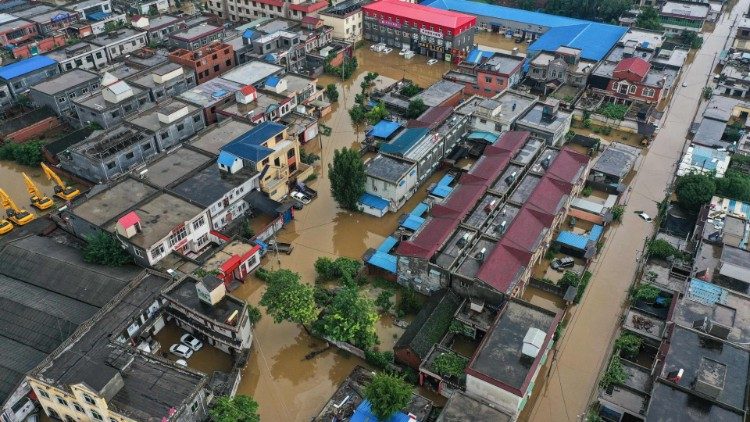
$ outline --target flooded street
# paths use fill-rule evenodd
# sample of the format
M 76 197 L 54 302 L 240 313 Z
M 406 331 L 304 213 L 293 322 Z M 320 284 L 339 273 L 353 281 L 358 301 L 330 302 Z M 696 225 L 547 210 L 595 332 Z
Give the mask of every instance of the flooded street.
M 658 201 L 662 200 L 684 146 L 686 133 L 700 101 L 701 90 L 712 70 L 715 54 L 723 49 L 736 17 L 746 11 L 750 0 L 741 0 L 730 13 L 726 13 L 711 34 L 704 34 L 704 44 L 683 78 L 688 87 L 677 86 L 673 103 L 661 128 L 632 183 L 633 190 L 621 225 L 616 225 L 609 229 L 605 248 L 592 265 L 593 277 L 580 304 L 573 308 L 563 337 L 537 382 L 539 387 L 521 415 L 520 420 L 541 421 L 580 421 L 584 415 L 612 336 L 620 320 L 621 309 L 636 268 L 636 257 L 640 255 L 645 238 L 653 232 L 653 226 L 638 218 L 632 211 L 643 210 L 652 215 L 656 215 Z
M 29 167 L 9 161 L 0 161 L 0 189 L 4 190 L 16 203 L 18 207 L 25 208 L 30 211 L 32 210 L 29 200 L 29 196 L 21 173 L 25 172 L 29 177 L 37 186 L 41 190 L 50 197 L 53 197 L 54 190 L 53 189 L 54 183 L 46 178 L 40 167 Z M 4 212 L 0 212 L 1 217 L 5 216 Z M 33 209 L 37 214 L 39 210 Z
M 387 81 L 403 78 L 411 79 L 424 88 L 438 80 L 450 67 L 450 63 L 438 63 L 432 66 L 425 66 L 426 58 L 419 55 L 408 61 L 394 52 L 388 55 L 373 53 L 366 46 L 355 51 L 360 66 L 354 76 L 346 81 L 326 76 L 320 78 L 319 85 L 336 84 L 340 94 L 331 114 L 322 119 L 321 123 L 334 129 L 331 136 L 322 136 L 322 143 L 315 139 L 303 147 L 309 152 L 320 155 L 317 180 L 309 183 L 318 193 L 318 197 L 295 214 L 295 219 L 278 234 L 279 241 L 294 243 L 294 252 L 290 255 L 269 255 L 264 260 L 263 266 L 270 269 L 286 268 L 299 273 L 306 282 L 313 283 L 315 278 L 314 261 L 321 256 L 344 256 L 360 259 L 367 248 L 376 247 L 395 230 L 399 213 L 390 213 L 382 218 L 341 211 L 331 196 L 327 167 L 335 149 L 346 147 L 358 147 L 356 135 L 347 110 L 354 104 L 354 95 L 360 92 L 360 85 L 366 71 L 379 72 L 378 87 Z M 308 335 L 300 326 L 289 323 L 275 324 L 265 315 L 255 329 L 253 351 L 239 388 L 239 393 L 252 396 L 259 403 L 261 420 L 278 421 L 307 421 L 314 417 L 337 387 L 356 365 L 365 363 L 361 360 L 332 348 L 310 360 L 305 360 L 306 354 L 324 347 L 324 343 Z M 390 350 L 403 329 L 393 326 L 391 317 L 383 316 L 377 324 L 381 350 Z M 232 293 L 257 305 L 265 289 L 264 284 L 255 278 L 249 278 L 244 285 Z M 426 187 L 440 179 L 440 172 L 424 182 L 418 193 L 403 207 L 402 212 L 407 212 L 426 196 Z M 359 140 L 365 137 L 360 127 Z

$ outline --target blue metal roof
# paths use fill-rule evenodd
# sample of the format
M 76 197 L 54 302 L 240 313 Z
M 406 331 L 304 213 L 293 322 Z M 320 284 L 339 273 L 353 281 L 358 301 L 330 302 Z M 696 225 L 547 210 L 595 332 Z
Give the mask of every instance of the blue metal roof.
M 378 247 L 376 250 L 379 252 L 386 253 L 390 252 L 393 249 L 397 242 L 397 239 L 392 236 L 387 236 L 384 240 Z
M 482 140 L 491 144 L 493 144 L 499 139 L 499 135 L 491 132 L 481 131 L 475 131 L 470 133 L 467 137 L 467 139 L 472 140 Z
M 369 264 L 393 273 L 396 273 L 397 269 L 397 260 L 396 256 L 386 253 L 377 251 L 371 255 L 367 261 Z M 373 422 L 378 420 L 374 419 Z
M 97 12 L 90 13 L 86 15 L 87 19 L 93 21 L 102 21 L 111 15 L 108 13 L 99 11 Z
M 564 245 L 570 247 L 580 250 L 585 250 L 590 239 L 586 236 L 569 231 L 561 231 L 557 237 L 556 242 Z
M 367 136 L 375 137 L 379 138 L 386 139 L 392 135 L 396 131 L 402 126 L 399 123 L 387 120 L 381 120 L 368 132 Z
M 410 213 L 410 215 L 417 216 L 419 217 L 423 216 L 428 209 L 428 205 L 424 202 L 420 202 Z
M 364 205 L 375 209 L 382 210 L 387 209 L 389 205 L 388 201 L 384 199 L 374 195 L 367 193 L 365 193 L 360 197 L 358 202 Z
M 431 192 L 432 195 L 440 198 L 444 198 L 448 196 L 453 189 L 452 187 L 446 186 L 436 186 Z
M 57 65 L 57 61 L 45 56 L 36 56 L 22 60 L 0 67 L 0 78 L 7 80 L 38 70 L 51 65 Z
M 694 166 L 700 166 L 704 169 L 711 171 L 715 171 L 719 161 L 725 160 L 729 152 L 723 151 L 719 151 L 715 149 L 697 145 L 693 147 L 691 163 Z
M 354 413 L 349 420 L 351 422 L 409 422 L 409 416 L 402 412 L 396 412 L 388 418 L 384 420 L 380 419 L 373 414 L 371 410 L 371 405 L 368 400 L 364 400 L 359 405 Z
M 255 35 L 255 31 L 254 31 L 250 29 L 246 29 L 243 33 L 243 38 L 250 39 Z
M 405 218 L 405 220 L 400 224 L 400 228 L 401 227 L 414 231 L 418 230 L 424 223 L 425 219 L 421 217 L 410 214 Z
M 426 0 L 420 4 L 431 7 L 493 18 L 499 20 L 513 21 L 524 24 L 551 28 L 529 47 L 529 52 L 546 51 L 553 51 L 561 46 L 565 46 L 581 49 L 582 58 L 598 61 L 602 59 L 617 42 L 628 29 L 623 27 L 548 14 L 501 6 L 466 0 Z
M 229 167 L 231 167 L 234 163 L 237 158 L 233 155 L 229 153 L 224 151 L 220 151 L 217 161 L 219 165 L 220 164 Z
M 395 154 L 406 154 L 414 145 L 425 137 L 430 130 L 427 128 L 410 128 L 405 130 L 395 139 L 389 143 L 380 145 L 379 150 L 383 152 Z
M 594 225 L 591 229 L 588 234 L 588 239 L 593 240 L 591 241 L 597 242 L 601 236 L 603 232 L 603 227 L 600 225 Z
M 276 87 L 281 80 L 278 76 L 273 75 L 268 78 L 265 83 L 266 86 L 275 87 Z
M 482 57 L 491 58 L 495 53 L 490 51 L 485 51 L 477 49 L 473 49 L 475 50 L 470 51 L 465 61 L 469 63 L 475 64 L 479 62 Z
M 688 298 L 707 305 L 726 304 L 727 296 L 727 292 L 721 287 L 717 285 L 694 278 L 692 278 L 690 282 L 688 293 Z
M 283 131 L 285 126 L 275 122 L 266 121 L 248 131 L 221 148 L 220 152 L 226 152 L 240 158 L 248 160 L 257 163 L 271 154 L 273 150 L 267 147 L 263 146 L 264 142 Z

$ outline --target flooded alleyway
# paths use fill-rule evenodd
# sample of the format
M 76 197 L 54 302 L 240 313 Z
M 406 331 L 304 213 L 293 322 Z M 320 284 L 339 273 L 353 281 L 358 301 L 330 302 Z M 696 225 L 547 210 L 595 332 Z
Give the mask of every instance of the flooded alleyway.
M 359 259 L 367 248 L 375 247 L 396 228 L 399 213 L 390 213 L 382 218 L 340 210 L 331 195 L 327 167 L 335 149 L 346 147 L 358 147 L 356 135 L 347 110 L 354 104 L 354 95 L 360 92 L 360 84 L 367 70 L 382 75 L 376 82 L 379 87 L 387 82 L 402 78 L 411 79 L 424 88 L 438 80 L 451 66 L 447 63 L 438 63 L 432 66 L 426 66 L 426 58 L 419 55 L 408 61 L 394 52 L 387 55 L 371 52 L 366 46 L 355 51 L 359 66 L 354 76 L 346 81 L 326 76 L 320 78 L 319 85 L 336 84 L 340 94 L 331 114 L 322 119 L 321 123 L 333 129 L 331 136 L 323 136 L 321 142 L 316 139 L 304 146 L 307 151 L 321 156 L 320 162 L 316 163 L 318 178 L 308 184 L 318 191 L 318 197 L 295 214 L 295 219 L 278 234 L 278 240 L 292 243 L 295 249 L 291 255 L 268 255 L 264 260 L 263 266 L 270 269 L 286 268 L 299 273 L 305 282 L 313 283 L 315 275 L 313 264 L 321 256 L 344 256 Z M 255 329 L 253 351 L 239 388 L 239 393 L 249 395 L 259 402 L 261 421 L 309 421 L 321 408 L 340 383 L 355 366 L 365 362 L 355 357 L 330 349 L 309 360 L 304 359 L 309 352 L 325 348 L 324 343 L 310 336 L 298 325 L 289 323 L 275 324 L 265 315 Z M 257 306 L 265 288 L 263 282 L 251 277 L 234 294 Z M 393 335 L 401 330 L 389 325 L 390 319 L 385 317 L 378 324 L 382 350 L 390 349 L 395 341 Z M 440 178 L 437 174 L 422 185 L 418 193 L 404 206 L 403 211 L 407 212 L 426 196 L 426 187 Z M 360 127 L 359 140 L 364 136 Z
M 686 133 L 700 101 L 701 91 L 712 71 L 715 55 L 723 49 L 736 17 L 747 11 L 750 0 L 742 0 L 722 17 L 713 33 L 704 35 L 704 44 L 683 77 L 686 87 L 677 86 L 672 105 L 658 135 L 644 159 L 632 184 L 632 191 L 622 224 L 613 226 L 608 233 L 606 246 L 592 266 L 593 277 L 581 303 L 573 309 L 563 337 L 537 381 L 537 390 L 522 414 L 520 420 L 540 422 L 553 421 L 582 421 L 596 380 L 608 349 L 610 340 L 620 320 L 621 308 L 634 275 L 636 262 L 644 243 L 644 239 L 652 233 L 653 226 L 634 215 L 633 210 L 643 210 L 652 215 L 656 215 L 658 201 L 662 200 L 684 146 Z

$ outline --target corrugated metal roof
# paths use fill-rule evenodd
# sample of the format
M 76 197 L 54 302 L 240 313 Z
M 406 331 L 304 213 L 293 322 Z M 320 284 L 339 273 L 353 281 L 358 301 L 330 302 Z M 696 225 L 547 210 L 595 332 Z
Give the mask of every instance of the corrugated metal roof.
M 397 239 L 392 236 L 389 236 L 384 239 L 384 241 L 378 246 L 377 251 L 380 252 L 387 253 L 391 251 L 396 244 L 397 243 Z
M 437 11 L 434 9 L 423 5 L 395 0 L 383 0 L 364 6 L 362 9 L 366 12 L 386 13 L 421 22 L 431 23 L 437 25 L 450 28 L 458 28 L 465 25 L 476 24 L 476 18 L 473 16 L 446 10 Z
M 404 130 L 399 136 L 389 143 L 380 144 L 379 149 L 381 152 L 404 155 L 427 135 L 429 131 L 427 128 L 410 128 Z
M 383 252 L 377 251 L 371 255 L 368 260 L 368 264 L 372 265 L 395 274 L 397 270 L 397 258 L 393 255 Z
M 389 205 L 388 201 L 382 198 L 368 193 L 364 193 L 359 199 L 359 202 L 366 206 L 376 209 L 381 210 L 387 209 Z
M 409 214 L 400 225 L 400 227 L 406 228 L 410 230 L 415 231 L 420 228 L 425 221 L 424 218 Z
M 369 136 L 385 139 L 389 137 L 401 127 L 399 123 L 387 120 L 380 120 L 366 135 Z
M 564 245 L 570 247 L 580 250 L 585 250 L 589 240 L 587 236 L 569 231 L 561 231 L 557 237 L 556 242 Z
M 57 61 L 45 56 L 36 56 L 0 67 L 0 78 L 7 80 L 53 65 L 57 65 Z

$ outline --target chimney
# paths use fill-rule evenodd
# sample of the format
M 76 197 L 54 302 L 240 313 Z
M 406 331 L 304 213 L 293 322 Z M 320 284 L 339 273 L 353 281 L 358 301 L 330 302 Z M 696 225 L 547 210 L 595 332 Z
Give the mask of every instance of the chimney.
M 542 120 L 549 122 L 554 121 L 557 116 L 558 111 L 560 102 L 555 99 L 549 98 L 544 101 L 543 105 L 542 114 Z
M 475 257 L 479 262 L 483 262 L 486 256 L 486 248 L 482 248 L 475 256 Z

